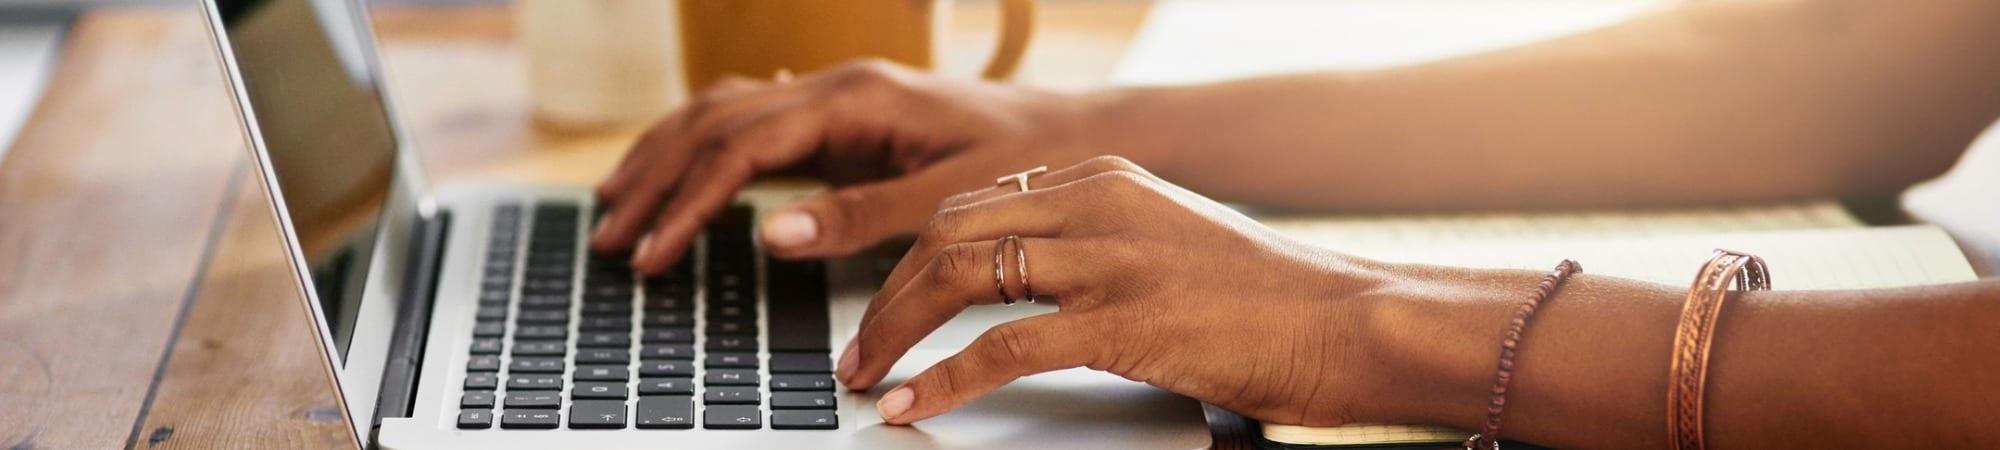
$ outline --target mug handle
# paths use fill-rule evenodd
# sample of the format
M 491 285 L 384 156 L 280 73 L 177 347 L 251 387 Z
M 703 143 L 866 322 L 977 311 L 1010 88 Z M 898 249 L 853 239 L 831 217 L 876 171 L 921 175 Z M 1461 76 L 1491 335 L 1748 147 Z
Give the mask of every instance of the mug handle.
M 1002 14 L 998 44 L 992 57 L 982 72 L 982 77 L 989 80 L 1003 80 L 1011 78 L 1017 70 L 1032 34 L 1036 5 L 1036 0 L 1002 0 L 1000 7 Z

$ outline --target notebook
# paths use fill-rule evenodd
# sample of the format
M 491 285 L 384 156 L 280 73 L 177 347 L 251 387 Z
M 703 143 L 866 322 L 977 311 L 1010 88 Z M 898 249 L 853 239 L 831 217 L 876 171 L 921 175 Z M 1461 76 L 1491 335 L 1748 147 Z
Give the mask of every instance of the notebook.
M 1564 257 L 1581 261 L 1590 273 L 1685 286 L 1713 248 L 1728 248 L 1757 254 L 1768 260 L 1775 289 L 1850 289 L 1961 282 L 1978 278 L 1953 240 L 1940 229 L 1927 225 L 1865 227 L 1833 202 L 1729 209 L 1595 213 L 1473 214 L 1348 218 L 1280 217 L 1264 221 L 1295 239 L 1360 256 L 1388 261 L 1478 267 L 1546 270 Z M 1443 427 L 1390 424 L 1353 424 L 1337 427 L 1310 427 L 1264 424 L 1264 438 L 1285 447 L 1392 446 L 1398 444 L 1457 444 L 1471 433 Z

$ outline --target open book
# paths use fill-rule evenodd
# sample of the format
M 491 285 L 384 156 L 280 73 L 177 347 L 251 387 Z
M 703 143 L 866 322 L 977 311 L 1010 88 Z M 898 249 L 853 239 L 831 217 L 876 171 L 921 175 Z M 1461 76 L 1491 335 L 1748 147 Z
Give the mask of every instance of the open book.
M 1755 253 L 1769 261 L 1774 289 L 1853 289 L 1971 281 L 1978 278 L 1951 238 L 1933 226 L 1864 227 L 1835 203 L 1825 202 L 1788 206 L 1738 209 L 1569 214 L 1476 214 L 1332 219 L 1296 217 L 1266 219 L 1266 223 L 1298 240 L 1360 256 L 1389 261 L 1461 266 L 1547 270 L 1563 258 L 1578 260 L 1591 274 L 1623 277 L 1679 286 L 1688 284 L 1714 247 Z M 1415 425 L 1361 424 L 1320 428 L 1265 424 L 1262 428 L 1265 439 L 1288 446 L 1379 446 L 1401 444 L 1457 444 L 1471 433 L 1463 430 Z

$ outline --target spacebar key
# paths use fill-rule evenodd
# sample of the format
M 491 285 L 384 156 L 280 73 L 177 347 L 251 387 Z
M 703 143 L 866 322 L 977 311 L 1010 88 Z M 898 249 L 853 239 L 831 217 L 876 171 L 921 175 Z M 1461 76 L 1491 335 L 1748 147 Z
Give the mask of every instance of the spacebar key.
M 774 351 L 830 351 L 828 339 L 829 327 L 828 292 L 824 264 L 817 262 L 792 262 L 772 261 L 768 266 L 768 306 L 770 326 L 769 331 L 769 350 Z

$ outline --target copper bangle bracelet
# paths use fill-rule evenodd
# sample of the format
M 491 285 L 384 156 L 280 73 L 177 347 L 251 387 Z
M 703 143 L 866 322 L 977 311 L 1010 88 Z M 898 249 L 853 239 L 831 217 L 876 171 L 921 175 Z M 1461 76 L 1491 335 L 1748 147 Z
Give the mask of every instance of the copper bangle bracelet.
M 1673 346 L 1669 384 L 1667 420 L 1671 448 L 1679 450 L 1700 450 L 1704 448 L 1703 421 L 1703 402 L 1707 365 L 1717 318 L 1732 283 L 1740 291 L 1770 290 L 1770 280 L 1767 267 L 1761 257 L 1718 248 L 1698 273 L 1688 293 L 1677 327 Z
M 1501 422 L 1501 414 L 1505 404 L 1505 396 L 1511 382 L 1511 374 L 1518 345 L 1528 324 L 1542 303 L 1548 301 L 1570 276 L 1582 271 L 1580 264 L 1572 260 L 1564 259 L 1538 283 L 1535 290 L 1517 308 L 1502 340 L 1500 356 L 1487 414 L 1487 420 L 1480 433 L 1472 435 L 1463 444 L 1464 450 L 1487 449 L 1497 449 Z

